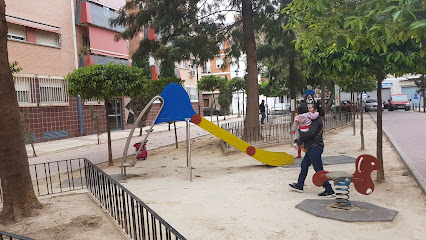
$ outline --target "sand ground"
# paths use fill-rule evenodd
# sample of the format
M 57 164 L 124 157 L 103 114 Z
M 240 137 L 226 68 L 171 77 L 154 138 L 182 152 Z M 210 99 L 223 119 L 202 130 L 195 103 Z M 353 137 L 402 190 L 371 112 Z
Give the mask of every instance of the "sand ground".
M 43 204 L 43 208 L 38 210 L 38 214 L 13 224 L 5 225 L 0 224 L 0 229 L 8 232 L 36 239 L 44 240 L 99 239 L 126 239 L 124 236 L 112 221 L 96 203 L 86 190 L 79 190 L 80 194 L 75 192 L 62 195 L 40 197 L 39 200 Z
M 315 199 L 322 189 L 314 186 L 311 181 L 314 172 L 311 168 L 307 179 L 304 194 L 289 191 L 288 184 L 297 181 L 299 168 L 287 168 L 266 166 L 242 153 L 235 153 L 225 157 L 219 146 L 219 140 L 211 135 L 194 139 L 192 143 L 193 181 L 189 182 L 189 171 L 186 165 L 186 150 L 183 146 L 177 149 L 173 146 L 149 151 L 148 160 L 138 162 L 135 167 L 127 171 L 134 176 L 123 185 L 140 198 L 188 239 L 363 239 L 426 239 L 426 198 L 401 162 L 388 140 L 384 139 L 384 164 L 386 179 L 384 183 L 376 183 L 374 194 L 367 196 L 361 195 L 351 186 L 350 200 L 363 201 L 399 211 L 393 222 L 370 223 L 348 223 L 315 217 L 294 207 L 305 199 Z M 365 136 L 366 150 L 360 150 L 359 127 L 355 137 L 351 127 L 343 128 L 326 132 L 324 156 L 346 155 L 356 157 L 363 153 L 375 155 L 376 149 L 376 125 L 370 116 L 365 114 Z M 356 167 L 352 163 L 324 167 L 329 171 L 341 170 L 353 173 Z M 272 151 L 284 151 L 296 154 L 294 149 L 286 144 L 265 148 Z M 108 167 L 104 170 L 111 175 L 119 173 L 119 167 Z

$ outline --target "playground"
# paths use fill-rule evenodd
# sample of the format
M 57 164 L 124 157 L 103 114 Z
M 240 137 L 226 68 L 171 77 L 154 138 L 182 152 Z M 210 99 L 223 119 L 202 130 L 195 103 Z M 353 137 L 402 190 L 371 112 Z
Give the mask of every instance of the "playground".
M 299 171 L 297 167 L 273 167 L 262 164 L 246 154 L 238 152 L 225 157 L 220 148 L 220 139 L 210 135 L 193 139 L 191 145 L 192 153 L 193 181 L 189 180 L 189 171 L 186 164 L 186 149 L 170 146 L 150 151 L 147 160 L 137 162 L 134 168 L 130 168 L 127 173 L 130 178 L 123 185 L 133 193 L 144 201 L 188 239 L 363 239 L 422 239 L 425 235 L 426 198 L 399 159 L 388 141 L 384 141 L 384 153 L 386 177 L 385 183 L 375 183 L 375 192 L 367 196 L 359 194 L 352 186 L 350 200 L 367 202 L 398 211 L 397 215 L 393 222 L 361 223 L 349 223 L 315 217 L 294 207 L 305 199 L 318 199 L 317 195 L 322 189 L 314 186 L 311 180 L 314 172 L 311 167 L 307 180 L 304 193 L 291 192 L 287 184 L 296 181 Z M 367 115 L 365 120 L 366 150 L 359 150 L 359 136 L 353 136 L 351 127 L 342 128 L 326 132 L 324 157 L 344 155 L 354 157 L 365 153 L 375 155 L 375 122 Z M 353 163 L 334 165 L 326 165 L 324 170 L 352 172 L 355 167 Z M 287 144 L 266 148 L 270 151 L 282 151 L 295 154 L 295 150 Z M 120 168 L 103 166 L 103 170 L 111 175 L 119 178 Z M 117 166 L 121 159 L 116 159 Z M 371 176 L 375 179 L 375 171 Z
M 80 182 L 81 192 L 86 187 L 92 195 L 92 200 L 86 192 L 40 198 L 47 207 L 40 210 L 40 215 L 26 219 L 15 226 L 4 226 L 9 231 L 42 239 L 79 239 L 83 238 L 96 239 L 108 235 L 118 239 L 122 236 L 112 220 L 96 206 L 96 202 L 112 215 L 116 213 L 115 220 L 131 236 L 145 214 L 147 219 L 162 218 L 187 239 L 416 239 L 422 239 L 425 235 L 426 198 L 399 158 L 388 140 L 384 139 L 384 162 L 386 181 L 364 189 L 364 193 L 375 192 L 370 195 L 361 195 L 351 185 L 350 200 L 356 204 L 349 210 L 340 210 L 349 214 L 362 209 L 358 202 L 374 204 L 398 212 L 391 220 L 374 222 L 345 222 L 322 218 L 307 213 L 295 207 L 306 199 L 318 199 L 317 194 L 323 190 L 312 183 L 314 171 L 310 170 L 303 193 L 292 192 L 287 185 L 296 181 L 300 170 L 293 156 L 296 152 L 289 142 L 258 148 L 238 138 L 198 115 L 179 97 L 179 85 L 172 91 L 179 101 L 170 99 L 171 94 L 162 94 L 163 110 L 159 114 L 156 123 L 185 120 L 190 127 L 185 134 L 190 134 L 190 129 L 200 127 L 212 134 L 193 138 L 188 146 L 176 148 L 174 144 L 145 152 L 141 161 L 134 158 L 142 152 L 137 153 L 129 146 L 135 142 L 129 137 L 122 158 L 115 159 L 114 167 L 104 163 L 97 166 L 86 159 L 74 159 L 84 166 L 84 174 L 78 169 L 76 179 L 72 179 L 72 184 Z M 359 136 L 354 136 L 352 128 L 347 126 L 325 131 L 324 136 L 325 150 L 323 156 L 326 171 L 333 172 L 342 171 L 350 173 L 355 170 L 355 158 L 363 154 L 376 155 L 376 125 L 372 117 L 365 115 L 365 150 L 359 150 Z M 224 154 L 220 141 L 224 141 L 241 151 Z M 350 161 L 329 164 L 325 159 L 354 159 Z M 57 191 L 58 185 L 50 180 L 50 192 Z M 141 143 L 149 139 L 149 129 Z M 49 182 L 46 174 L 47 190 L 49 194 Z M 359 180 L 354 173 L 354 183 Z M 151 208 L 156 214 L 148 212 Z M 183 93 L 180 97 L 189 97 Z M 375 171 L 371 177 L 375 180 Z M 46 225 L 53 222 L 57 225 Z M 152 230 L 157 229 L 154 223 Z

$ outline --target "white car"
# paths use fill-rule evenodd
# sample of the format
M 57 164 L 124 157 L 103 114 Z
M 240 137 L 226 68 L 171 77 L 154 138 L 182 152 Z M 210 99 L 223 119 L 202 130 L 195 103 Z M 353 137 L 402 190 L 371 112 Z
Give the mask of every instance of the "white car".
M 269 111 L 270 114 L 273 115 L 281 115 L 287 113 L 288 113 L 289 110 L 287 105 L 283 103 L 277 103 L 273 105 L 272 105 Z
M 378 102 L 377 99 L 367 99 L 365 102 L 365 112 L 372 111 L 377 111 Z M 384 108 L 384 107 L 382 102 L 382 112 Z

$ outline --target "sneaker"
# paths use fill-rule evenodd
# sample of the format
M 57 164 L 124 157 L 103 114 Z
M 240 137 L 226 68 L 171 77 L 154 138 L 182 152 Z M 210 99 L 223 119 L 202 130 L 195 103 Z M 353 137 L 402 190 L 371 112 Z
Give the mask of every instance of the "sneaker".
M 334 192 L 329 192 L 325 191 L 323 192 L 318 194 L 319 197 L 324 197 L 326 198 L 335 197 L 335 192 L 333 191 Z
M 288 185 L 292 188 L 292 190 L 296 191 L 300 193 L 303 193 L 303 188 L 301 188 L 297 186 L 296 187 L 296 183 L 293 183 Z

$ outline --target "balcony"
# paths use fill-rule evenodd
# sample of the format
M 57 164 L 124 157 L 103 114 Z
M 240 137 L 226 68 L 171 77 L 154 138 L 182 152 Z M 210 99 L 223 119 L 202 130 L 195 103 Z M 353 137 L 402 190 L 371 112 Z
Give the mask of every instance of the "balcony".
M 90 2 L 78 2 L 76 8 L 76 25 L 85 25 L 87 24 L 114 31 L 117 32 L 122 32 L 125 30 L 125 26 L 113 27 L 110 24 L 110 19 L 114 19 L 114 18 L 118 17 L 118 13 L 114 11 L 107 7 L 100 6 Z

